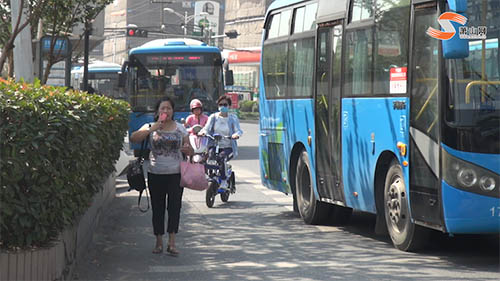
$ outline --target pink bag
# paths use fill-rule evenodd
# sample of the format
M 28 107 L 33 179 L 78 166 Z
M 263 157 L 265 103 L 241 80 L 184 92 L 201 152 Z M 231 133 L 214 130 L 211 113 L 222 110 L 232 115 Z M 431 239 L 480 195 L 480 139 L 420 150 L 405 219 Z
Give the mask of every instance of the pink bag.
M 203 164 L 198 163 L 194 163 L 189 160 L 187 161 L 181 161 L 180 165 L 181 171 L 181 175 L 180 186 L 185 187 L 190 189 L 202 191 L 208 188 L 208 181 L 205 174 L 205 168 Z

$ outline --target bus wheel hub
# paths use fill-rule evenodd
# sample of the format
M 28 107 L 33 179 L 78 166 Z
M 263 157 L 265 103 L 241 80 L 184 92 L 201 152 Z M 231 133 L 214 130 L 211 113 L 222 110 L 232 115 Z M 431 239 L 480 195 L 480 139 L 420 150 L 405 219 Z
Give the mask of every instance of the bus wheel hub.
M 404 186 L 399 178 L 392 183 L 388 192 L 387 206 L 388 210 L 388 214 L 391 220 L 394 224 L 398 224 L 403 217 L 401 213 L 401 201 L 404 196 Z

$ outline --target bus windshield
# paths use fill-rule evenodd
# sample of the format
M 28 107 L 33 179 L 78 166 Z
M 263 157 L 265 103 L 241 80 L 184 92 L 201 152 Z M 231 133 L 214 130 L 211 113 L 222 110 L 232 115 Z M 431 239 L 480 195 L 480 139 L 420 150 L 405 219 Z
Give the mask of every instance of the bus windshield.
M 111 98 L 117 99 L 121 99 L 125 100 L 126 96 L 123 90 L 118 87 L 118 71 L 111 72 L 89 72 L 89 86 L 93 88 L 94 93 L 101 94 Z
M 472 152 L 499 153 L 500 147 L 500 137 L 499 133 L 500 123 L 500 72 L 499 41 L 500 27 L 498 17 L 498 8 L 494 8 L 496 1 L 469 0 L 467 14 L 468 21 L 466 26 L 475 27 L 485 26 L 487 30 L 487 38 L 483 40 L 479 39 L 469 39 L 469 54 L 468 58 L 446 60 L 447 82 L 445 88 L 447 92 L 446 111 L 445 124 L 460 131 L 456 137 L 458 142 L 453 146 Z
M 103 95 L 111 98 L 127 100 L 126 94 L 123 88 L 120 88 L 118 84 L 119 73 L 121 70 L 121 66 L 117 64 L 103 61 L 96 61 L 91 62 L 88 66 L 88 87 L 87 91 L 91 93 Z M 71 72 L 71 85 L 73 88 L 83 90 L 83 78 L 84 70 L 83 66 L 75 66 Z
M 216 100 L 222 90 L 222 72 L 220 54 L 212 54 L 208 53 L 200 54 L 187 53 L 183 54 L 175 53 L 163 53 L 161 54 L 142 54 L 132 55 L 130 59 L 128 90 L 132 111 L 137 112 L 152 112 L 157 101 L 164 96 L 168 96 L 173 99 L 176 106 L 175 111 L 190 111 L 189 106 L 190 101 L 195 98 L 200 100 L 203 103 L 205 111 L 216 111 Z

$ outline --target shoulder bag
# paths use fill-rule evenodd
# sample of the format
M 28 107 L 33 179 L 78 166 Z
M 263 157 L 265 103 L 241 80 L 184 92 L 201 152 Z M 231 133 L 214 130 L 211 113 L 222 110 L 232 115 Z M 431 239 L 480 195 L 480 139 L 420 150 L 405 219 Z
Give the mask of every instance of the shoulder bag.
M 180 165 L 181 171 L 181 175 L 180 186 L 195 190 L 202 191 L 208 188 L 208 181 L 206 177 L 205 170 L 205 166 L 200 163 L 196 163 L 192 161 L 192 157 L 188 157 L 188 161 L 181 161 Z
M 127 179 L 129 186 L 128 192 L 134 189 L 139 192 L 138 207 L 141 212 L 147 212 L 150 207 L 149 199 L 143 168 L 144 159 L 146 158 L 145 154 L 147 150 L 146 147 L 146 143 L 149 137 L 149 135 L 142 143 L 140 152 L 138 157 L 130 163 L 127 172 Z M 141 209 L 140 204 L 141 197 L 144 190 L 146 190 L 147 205 L 147 209 Z

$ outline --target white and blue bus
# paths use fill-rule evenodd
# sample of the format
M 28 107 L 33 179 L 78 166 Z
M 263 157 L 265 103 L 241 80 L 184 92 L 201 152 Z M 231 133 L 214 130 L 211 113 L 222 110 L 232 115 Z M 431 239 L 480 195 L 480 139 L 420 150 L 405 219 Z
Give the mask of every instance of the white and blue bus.
M 125 84 L 125 89 L 128 95 L 132 111 L 129 122 L 129 136 L 147 122 L 152 122 L 156 103 L 161 97 L 166 96 L 171 97 L 175 104 L 175 119 L 179 120 L 186 117 L 191 113 L 189 106 L 191 100 L 197 98 L 202 102 L 204 111 L 209 113 L 217 110 L 217 100 L 219 96 L 224 94 L 223 63 L 220 50 L 216 47 L 207 45 L 200 41 L 192 39 L 176 39 L 172 38 L 153 40 L 129 51 L 129 60 L 122 66 Z M 226 70 L 226 85 L 232 85 L 232 71 Z M 131 143 L 131 148 L 135 150 L 140 149 L 140 144 Z
M 405 251 L 414 250 L 424 245 L 431 229 L 451 234 L 500 233 L 500 59 L 499 48 L 500 26 L 500 2 L 496 0 L 337 0 L 333 3 L 329 0 L 277 0 L 271 4 L 266 14 L 262 45 L 260 100 L 260 144 L 259 148 L 262 183 L 269 188 L 293 194 L 294 208 L 308 224 L 316 224 L 328 221 L 339 224 L 347 222 L 353 209 L 376 214 L 376 232 L 389 234 L 395 247 Z M 429 28 L 440 29 L 438 19 L 445 11 L 466 15 L 467 23 L 457 31 L 453 40 L 442 41 L 425 34 Z M 468 39 L 456 38 L 460 34 L 475 35 Z
M 90 92 L 103 95 L 111 98 L 127 100 L 127 98 L 123 89 L 118 87 L 119 74 L 121 70 L 121 65 L 113 63 L 101 61 L 94 61 L 88 64 L 88 83 Z M 73 67 L 71 74 L 71 86 L 75 89 L 83 89 L 83 66 Z

